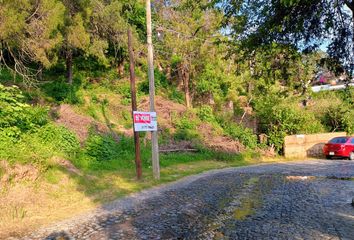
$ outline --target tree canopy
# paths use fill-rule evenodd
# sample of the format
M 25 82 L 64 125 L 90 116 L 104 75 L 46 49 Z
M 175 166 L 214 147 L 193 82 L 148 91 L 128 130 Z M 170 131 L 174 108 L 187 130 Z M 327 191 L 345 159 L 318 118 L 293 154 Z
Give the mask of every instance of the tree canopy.
M 253 0 L 249 1 L 228 1 L 224 2 L 226 19 L 225 23 L 236 42 L 242 41 L 242 46 L 248 49 L 254 49 L 261 45 L 268 45 L 274 42 L 282 44 L 289 44 L 306 53 L 315 49 L 328 47 L 328 53 L 333 62 L 341 65 L 348 75 L 353 75 L 354 67 L 353 63 L 354 55 L 354 1 L 346 0 L 340 0 L 336 1 L 328 0 Z

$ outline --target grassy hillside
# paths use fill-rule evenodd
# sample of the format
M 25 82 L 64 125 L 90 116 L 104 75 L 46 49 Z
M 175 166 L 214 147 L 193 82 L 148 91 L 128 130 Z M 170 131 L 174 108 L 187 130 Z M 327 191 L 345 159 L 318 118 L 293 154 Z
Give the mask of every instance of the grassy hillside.
M 5 80 L 3 75 L 0 97 L 1 108 L 0 133 L 0 176 L 1 180 L 0 205 L 0 225 L 1 233 L 0 237 L 19 235 L 29 230 L 79 213 L 133 192 L 162 183 L 173 181 L 187 175 L 198 173 L 210 169 L 244 165 L 259 162 L 254 146 L 247 147 L 238 140 L 227 134 L 225 129 L 217 122 L 211 108 L 207 107 L 188 109 L 176 98 L 168 99 L 170 89 L 166 88 L 158 88 L 159 95 L 156 100 L 156 106 L 159 118 L 159 138 L 160 148 L 165 150 L 189 148 L 195 148 L 197 152 L 173 152 L 160 155 L 161 173 L 161 182 L 152 179 L 150 135 L 146 133 L 141 133 L 141 152 L 143 164 L 143 180 L 139 182 L 135 180 L 134 147 L 133 143 L 128 79 L 122 79 L 116 82 L 105 82 L 103 77 L 97 82 L 76 83 L 72 88 L 59 81 L 50 81 L 32 88 L 25 87 L 15 81 Z M 148 110 L 147 94 L 142 90 L 144 83 L 139 82 L 139 110 Z M 244 131 L 255 144 L 257 139 L 250 130 L 239 127 L 240 131 Z
M 90 209 L 115 199 L 151 186 L 176 180 L 184 176 L 201 172 L 210 169 L 259 163 L 267 155 L 272 156 L 271 161 L 278 160 L 268 148 L 281 152 L 283 137 L 288 134 L 320 132 L 345 129 L 349 132 L 353 126 L 351 105 L 344 92 L 331 92 L 314 94 L 307 107 L 301 106 L 301 96 L 292 95 L 285 97 L 278 93 L 264 95 L 250 100 L 245 95 L 238 98 L 231 109 L 222 102 L 215 105 L 207 105 L 202 101 L 193 108 L 188 109 L 184 106 L 183 95 L 176 86 L 167 82 L 163 75 L 156 75 L 157 89 L 156 106 L 159 124 L 159 142 L 161 150 L 179 150 L 194 148 L 197 152 L 170 152 L 160 154 L 161 174 L 161 181 L 156 181 L 152 178 L 150 136 L 146 133 L 141 133 L 141 151 L 143 166 L 143 180 L 139 182 L 135 180 L 134 148 L 130 104 L 130 91 L 128 77 L 118 78 L 109 72 L 92 73 L 78 72 L 72 87 L 55 76 L 55 72 L 49 71 L 44 75 L 46 80 L 33 87 L 24 86 L 2 69 L 0 76 L 0 180 L 1 187 L 0 196 L 0 225 L 1 233 L 0 238 L 11 235 L 20 235 L 27 231 Z M 138 110 L 148 110 L 148 90 L 144 74 L 138 68 Z M 267 134 L 268 138 L 266 142 L 259 143 L 255 131 Z

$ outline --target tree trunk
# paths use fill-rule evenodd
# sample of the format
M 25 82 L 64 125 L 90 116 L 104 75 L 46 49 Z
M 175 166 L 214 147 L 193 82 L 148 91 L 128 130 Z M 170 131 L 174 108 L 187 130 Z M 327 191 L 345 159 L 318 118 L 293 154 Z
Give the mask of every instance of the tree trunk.
M 66 54 L 66 76 L 68 84 L 72 85 L 73 81 L 73 54 L 71 49 L 67 49 Z
M 179 62 L 177 71 L 178 75 L 178 80 L 177 87 L 180 91 L 181 90 L 183 85 L 184 85 L 183 76 L 183 65 L 184 64 L 180 63 Z
M 186 107 L 189 108 L 191 107 L 191 100 L 189 86 L 190 76 L 188 68 L 184 63 L 183 68 L 183 79 L 185 95 Z
M 117 72 L 119 77 L 123 77 L 124 75 L 124 60 L 122 61 L 120 61 L 117 66 Z
M 169 65 L 166 69 L 166 77 L 169 83 L 171 83 L 171 68 Z

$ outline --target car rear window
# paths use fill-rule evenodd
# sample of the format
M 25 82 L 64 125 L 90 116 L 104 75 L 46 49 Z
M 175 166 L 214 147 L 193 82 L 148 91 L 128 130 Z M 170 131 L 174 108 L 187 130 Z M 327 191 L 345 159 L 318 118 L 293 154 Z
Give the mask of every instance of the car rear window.
M 342 143 L 346 143 L 348 139 L 349 138 L 343 137 L 336 137 L 338 138 L 334 138 L 329 141 L 329 143 L 333 143 L 337 144 Z

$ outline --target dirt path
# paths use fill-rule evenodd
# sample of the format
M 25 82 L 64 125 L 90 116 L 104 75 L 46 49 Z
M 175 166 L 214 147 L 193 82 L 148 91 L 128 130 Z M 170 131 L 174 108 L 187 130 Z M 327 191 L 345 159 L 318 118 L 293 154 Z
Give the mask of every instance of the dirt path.
M 145 191 L 104 206 L 89 214 L 82 215 L 36 232 L 23 239 L 353 239 L 354 233 L 354 209 L 350 203 L 354 195 L 354 162 L 342 161 L 311 160 L 299 162 L 271 164 L 212 171 L 200 175 L 189 177 L 175 183 Z

